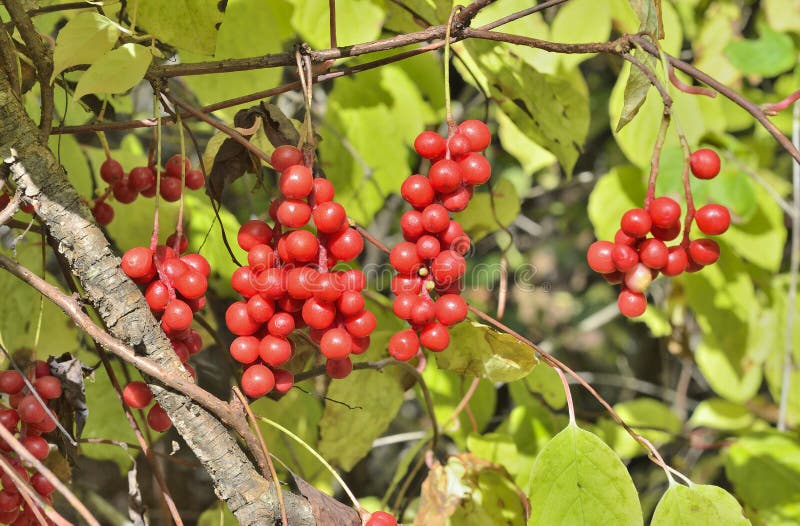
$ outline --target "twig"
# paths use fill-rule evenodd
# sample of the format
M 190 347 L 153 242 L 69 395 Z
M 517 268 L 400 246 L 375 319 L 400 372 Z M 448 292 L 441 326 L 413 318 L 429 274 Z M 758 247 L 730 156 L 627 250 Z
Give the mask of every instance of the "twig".
M 570 425 L 576 425 L 575 413 L 573 400 L 570 387 L 566 377 L 561 369 L 557 368 L 555 369 L 561 380 L 562 384 L 565 394 L 568 411 Z
M 777 427 L 781 431 L 786 430 L 789 397 L 791 382 L 791 374 L 794 370 L 793 351 L 793 341 L 794 321 L 798 282 L 798 274 L 800 270 L 800 163 L 796 160 L 792 167 L 793 201 L 792 230 L 790 264 L 790 279 L 788 295 L 788 302 L 785 326 L 785 350 Z M 794 143 L 800 149 L 800 102 L 794 102 L 792 133 Z
M 11 447 L 20 458 L 31 465 L 60 492 L 69 503 L 88 524 L 95 526 L 100 526 L 100 524 L 78 498 L 37 458 L 8 430 L 4 426 L 0 425 L 0 437 L 7 445 Z
M 686 85 L 677 77 L 671 64 L 668 64 L 668 76 L 670 81 L 678 90 L 688 94 L 703 95 L 714 99 L 717 95 L 717 92 L 706 88 Z
M 72 524 L 61 516 L 53 507 L 44 502 L 41 496 L 33 489 L 28 481 L 24 480 L 4 455 L 0 455 L 0 466 L 5 474 L 9 476 L 28 506 L 32 511 L 39 524 L 48 524 L 42 515 L 42 511 L 59 526 L 72 526 Z
M 469 387 L 445 424 L 446 427 L 452 420 L 458 422 L 458 417 L 463 410 L 468 407 L 469 402 L 476 391 L 481 379 L 477 377 L 472 380 L 470 387 Z M 476 428 L 474 431 L 479 432 Z M 476 425 L 472 427 L 477 427 Z
M 336 19 L 336 0 L 329 0 L 329 21 L 330 43 L 330 47 L 333 48 L 337 47 Z
M 6 207 L 0 210 L 0 225 L 5 225 L 13 216 L 19 210 L 21 201 L 21 193 L 18 189 L 11 198 L 9 202 Z
M 779 102 L 762 104 L 761 109 L 768 115 L 776 115 L 777 113 L 786 109 L 795 102 L 800 99 L 800 90 L 797 90 Z
M 665 110 L 663 114 L 653 150 L 650 166 L 650 172 L 646 196 L 644 203 L 644 210 L 649 212 L 651 204 L 655 196 L 655 189 L 657 180 L 659 173 L 660 156 L 663 149 L 667 131 L 669 127 L 671 118 L 666 105 Z
M 368 241 L 385 253 L 389 253 L 390 251 L 388 247 L 379 240 L 373 236 L 363 227 L 356 224 L 351 225 Z

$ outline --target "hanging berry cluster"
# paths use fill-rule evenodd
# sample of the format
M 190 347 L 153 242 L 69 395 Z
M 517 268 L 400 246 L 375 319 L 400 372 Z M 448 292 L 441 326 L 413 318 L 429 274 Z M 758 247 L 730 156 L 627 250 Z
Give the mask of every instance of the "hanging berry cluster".
M 0 404 L 0 424 L 15 435 L 25 448 L 36 458 L 43 461 L 49 456 L 50 444 L 40 435 L 56 430 L 56 421 L 51 417 L 52 412 L 44 407 L 30 391 L 25 383 L 21 374 L 15 370 L 8 370 L 0 373 L 0 393 L 7 395 L 7 404 Z M 22 497 L 17 486 L 6 472 L 0 479 L 2 486 L 0 493 L 0 524 L 38 524 L 33 510 Z M 51 493 L 56 489 L 42 474 L 26 467 L 5 441 L 0 440 L 0 449 L 5 460 L 13 466 L 20 478 L 31 485 L 45 503 L 52 505 Z M 62 385 L 60 379 L 51 375 L 49 367 L 44 361 L 36 361 L 26 374 L 39 396 L 45 401 L 56 399 L 62 395 Z M 44 514 L 40 507 L 39 511 Z
M 714 240 L 706 238 L 690 240 L 689 233 L 693 219 L 703 234 L 716 235 L 724 233 L 730 225 L 731 217 L 727 207 L 717 204 L 708 204 L 695 211 L 691 204 L 685 218 L 683 239 L 680 244 L 667 247 L 666 242 L 676 239 L 681 231 L 681 207 L 674 199 L 663 196 L 652 199 L 645 207 L 628 210 L 622 217 L 614 241 L 596 241 L 587 250 L 587 260 L 590 268 L 603 275 L 610 284 L 623 284 L 618 299 L 619 312 L 628 317 L 638 317 L 646 311 L 647 301 L 644 292 L 659 273 L 668 276 L 676 276 L 684 272 L 695 272 L 719 260 L 720 248 Z M 700 179 L 712 179 L 720 172 L 720 158 L 712 149 L 699 149 L 690 155 L 690 168 L 693 175 Z
M 261 220 L 251 220 L 241 226 L 237 239 L 239 246 L 248 252 L 248 264 L 236 270 L 231 279 L 232 288 L 245 299 L 232 304 L 226 312 L 226 325 L 237 337 L 230 346 L 231 356 L 245 366 L 241 384 L 244 392 L 253 399 L 275 390 L 286 392 L 293 384 L 293 375 L 282 367 L 294 354 L 294 343 L 287 337 L 295 330 L 308 326 L 311 339 L 319 345 L 328 375 L 334 378 L 344 378 L 353 369 L 349 355 L 365 352 L 369 345 L 369 337 L 376 325 L 376 317 L 366 309 L 361 290 L 366 286 L 366 279 L 360 270 L 332 270 L 336 263 L 354 260 L 363 250 L 363 238 L 349 223 L 345 210 L 334 198 L 333 185 L 325 179 L 313 177 L 311 169 L 304 165 L 301 151 L 293 146 L 279 146 L 272 155 L 271 164 L 280 173 L 279 186 L 281 196 L 270 203 L 269 213 L 274 223 L 273 228 Z M 304 229 L 312 218 L 317 233 Z
M 145 197 L 155 197 L 157 190 L 163 199 L 169 202 L 179 201 L 183 189 L 182 178 L 182 170 L 185 175 L 185 186 L 193 191 L 202 188 L 206 182 L 203 173 L 200 169 L 192 169 L 189 160 L 177 154 L 167 160 L 158 188 L 156 186 L 156 179 L 155 167 L 151 162 L 146 166 L 135 167 L 127 174 L 119 162 L 109 157 L 102 164 L 100 170 L 101 178 L 111 186 L 93 202 L 92 213 L 98 223 L 103 226 L 110 224 L 114 217 L 114 210 L 106 201 L 110 194 L 119 202 L 125 204 L 133 203 L 140 194 Z
M 144 296 L 152 312 L 160 321 L 162 328 L 171 341 L 175 353 L 193 377 L 197 374 L 187 360 L 202 349 L 202 339 L 198 332 L 191 328 L 194 313 L 203 308 L 206 302 L 205 296 L 211 267 L 201 254 L 186 254 L 180 257 L 172 247 L 178 245 L 179 250 L 185 251 L 187 242 L 182 235 L 179 244 L 173 234 L 166 245 L 157 246 L 155 250 L 145 247 L 136 247 L 126 251 L 122 258 L 121 269 L 136 283 L 145 287 Z M 126 403 L 132 407 L 142 409 L 150 404 L 152 397 L 145 383 L 135 382 L 126 386 L 124 393 Z M 167 430 L 171 424 L 167 415 L 158 404 L 153 404 L 146 418 L 153 429 L 160 432 Z
M 472 196 L 474 186 L 487 182 L 491 174 L 491 167 L 488 161 L 480 152 L 486 149 L 492 140 L 486 123 L 476 120 L 466 120 L 452 131 L 447 140 L 436 132 L 426 131 L 417 136 L 413 145 L 419 155 L 431 161 L 428 177 L 418 174 L 409 176 L 401 185 L 401 195 L 414 209 L 403 213 L 400 223 L 404 240 L 390 250 L 390 263 L 398 274 L 392 278 L 391 288 L 396 297 L 393 304 L 394 313 L 400 318 L 408 321 L 412 326 L 393 335 L 389 343 L 389 353 L 398 360 L 409 360 L 418 353 L 421 344 L 432 351 L 443 351 L 450 343 L 448 327 L 463 320 L 467 313 L 467 304 L 460 294 L 463 276 L 466 270 L 464 255 L 469 249 L 470 241 L 459 222 L 450 218 L 450 213 L 465 210 Z

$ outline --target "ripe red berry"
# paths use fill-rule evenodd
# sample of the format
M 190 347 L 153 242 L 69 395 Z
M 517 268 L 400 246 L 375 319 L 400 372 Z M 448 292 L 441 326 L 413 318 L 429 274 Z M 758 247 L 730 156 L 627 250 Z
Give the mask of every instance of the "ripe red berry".
M 478 153 L 471 153 L 459 160 L 462 177 L 465 184 L 474 185 L 478 185 L 486 183 L 490 179 L 491 173 L 491 166 L 487 159 L 482 155 Z
M 345 328 L 353 338 L 363 338 L 369 336 L 374 330 L 377 324 L 376 316 L 370 311 L 364 309 L 361 313 L 345 318 Z
M 363 249 L 363 238 L 355 229 L 348 227 L 342 231 L 331 236 L 328 241 L 327 246 L 330 255 L 341 261 L 350 261 L 354 259 L 360 254 Z
M 198 254 L 186 254 L 179 259 L 193 269 L 201 273 L 204 277 L 208 278 L 210 274 L 210 266 L 207 260 L 202 255 Z
M 332 183 L 326 179 L 318 177 L 313 179 L 314 188 L 313 193 L 314 199 L 317 205 L 322 203 L 331 201 L 334 199 L 335 191 Z
M 243 391 L 249 398 L 259 398 L 270 392 L 274 387 L 275 383 L 275 379 L 271 370 L 264 365 L 256 364 L 247 368 L 243 373 L 241 381 Z
M 626 244 L 614 243 L 611 255 L 614 264 L 617 270 L 624 273 L 634 268 L 639 261 L 639 255 L 634 248 Z
M 418 154 L 423 157 L 428 159 L 432 159 L 443 156 L 446 150 L 446 140 L 442 136 L 435 132 L 431 131 L 424 131 L 417 136 L 414 142 L 414 147 Z
M 721 165 L 720 157 L 716 152 L 710 149 L 705 148 L 693 151 L 690 157 L 690 167 L 694 176 L 700 179 L 712 179 L 719 173 Z
M 126 385 L 123 390 L 123 401 L 129 406 L 136 409 L 142 409 L 150 404 L 153 398 L 152 392 L 144 382 L 138 381 L 133 381 Z
M 206 292 L 208 285 L 206 278 L 199 272 L 193 269 L 191 269 L 181 275 L 174 283 L 175 289 L 186 299 L 194 300 L 203 296 Z
M 268 245 L 272 238 L 272 229 L 265 222 L 258 220 L 249 220 L 240 227 L 237 237 L 237 242 L 242 249 L 248 251 L 254 246 L 259 244 Z
M 472 187 L 461 186 L 452 192 L 441 196 L 442 205 L 450 212 L 459 212 L 466 209 L 472 197 Z
M 159 192 L 162 198 L 169 202 L 175 202 L 179 200 L 182 193 L 182 185 L 180 179 L 169 177 L 162 177 L 160 181 Z
M 184 301 L 177 299 L 173 299 L 166 306 L 161 320 L 174 330 L 179 331 L 190 327 L 192 320 L 192 310 Z
M 400 225 L 403 236 L 406 241 L 416 241 L 419 237 L 425 233 L 425 229 L 422 218 L 423 217 L 421 212 L 414 210 L 409 210 L 402 215 L 400 221 Z
M 590 268 L 596 272 L 603 274 L 607 274 L 616 271 L 616 266 L 613 260 L 614 243 L 600 240 L 592 243 L 587 251 L 587 262 Z
M 449 225 L 450 221 L 448 210 L 440 204 L 435 203 L 427 206 L 422 212 L 422 225 L 426 232 L 433 233 L 438 233 L 446 230 Z
M 388 513 L 381 511 L 377 511 L 372 513 L 365 526 L 397 526 L 397 522 L 396 518 L 392 515 Z
M 47 400 L 60 398 L 62 391 L 62 384 L 60 379 L 54 376 L 46 375 L 36 379 L 34 382 L 34 386 L 36 390 L 42 398 Z
M 252 319 L 248 313 L 247 304 L 240 301 L 230 305 L 226 311 L 225 319 L 228 329 L 234 334 L 238 336 L 246 336 L 254 334 L 260 328 L 261 324 Z
M 666 264 L 660 271 L 666 276 L 677 276 L 686 270 L 688 263 L 688 256 L 685 250 L 680 246 L 674 246 L 668 248 L 668 259 Z
M 333 359 L 342 359 L 347 357 L 351 351 L 352 345 L 352 338 L 346 330 L 341 328 L 334 328 L 325 332 L 320 342 L 320 351 L 326 358 Z
M 442 248 L 447 248 L 455 251 L 463 255 L 467 253 L 471 245 L 469 237 L 465 234 L 463 229 L 459 222 L 455 220 L 450 220 L 447 228 L 443 231 L 438 233 L 438 237 Z
M 448 148 L 451 157 L 458 159 L 473 150 L 472 145 L 469 139 L 465 134 L 455 133 L 448 140 Z
M 112 159 L 106 159 L 102 164 L 100 168 L 100 173 L 102 180 L 110 184 L 114 184 L 114 183 L 122 180 L 124 176 L 124 170 L 120 163 Z
M 102 226 L 106 226 L 112 222 L 114 218 L 114 209 L 107 203 L 103 201 L 96 203 L 92 209 L 92 214 L 98 224 Z
M 462 321 L 466 318 L 468 307 L 466 302 L 461 296 L 454 294 L 444 294 L 435 303 L 435 312 L 437 320 L 448 327 Z
M 706 235 L 718 235 L 724 233 L 730 225 L 731 219 L 730 213 L 727 207 L 717 204 L 707 204 L 696 211 L 695 220 L 699 229 Z
M 307 230 L 297 230 L 290 233 L 286 236 L 286 248 L 292 260 L 303 262 L 310 262 L 316 258 L 319 248 L 319 243 L 316 236 Z
M 49 454 L 49 444 L 44 438 L 37 436 L 28 436 L 20 440 L 20 441 L 27 450 L 36 458 L 40 460 L 46 459 Z
M 630 236 L 639 238 L 647 235 L 652 227 L 652 220 L 649 214 L 642 209 L 638 208 L 629 210 L 621 217 L 621 229 Z
M 681 212 L 680 205 L 674 200 L 668 197 L 662 196 L 654 199 L 651 203 L 650 208 L 650 215 L 653 225 L 660 228 L 668 228 L 679 220 Z
M 614 237 L 614 244 L 622 244 L 626 245 L 633 246 L 639 241 L 637 238 L 630 236 L 620 229 L 618 229 Z
M 180 179 L 182 175 L 191 169 L 189 160 L 184 158 L 179 154 L 175 154 L 166 161 L 165 166 L 165 170 L 167 178 L 175 178 Z
M 660 269 L 666 265 L 668 258 L 668 250 L 663 241 L 653 238 L 649 238 L 642 242 L 639 248 L 639 257 L 642 263 L 652 269 Z
M 31 483 L 34 488 L 36 492 L 45 497 L 51 494 L 55 489 L 54 484 L 48 480 L 45 476 L 38 472 L 32 475 L 31 479 Z
M 364 309 L 365 303 L 363 296 L 358 292 L 350 290 L 344 290 L 336 302 L 336 306 L 339 312 L 344 316 L 349 316 L 354 315 L 360 312 Z
M 259 356 L 259 339 L 253 336 L 239 336 L 233 340 L 229 348 L 231 357 L 238 362 L 244 364 L 249 364 L 254 362 Z
M 286 292 L 287 282 L 286 274 L 281 268 L 269 268 L 257 274 L 253 280 L 253 285 L 257 291 L 267 298 L 272 299 L 278 299 Z
M 328 359 L 325 364 L 325 369 L 328 376 L 334 379 L 341 379 L 347 377 L 352 372 L 353 368 L 352 361 L 348 358 L 341 359 Z
M 346 211 L 342 205 L 332 201 L 318 204 L 312 213 L 317 230 L 322 233 L 332 234 L 341 231 L 348 226 Z
M 444 324 L 437 322 L 432 322 L 425 326 L 419 334 L 420 343 L 425 347 L 435 352 L 442 351 L 448 347 L 450 340 L 450 335 L 448 329 Z
M 436 318 L 435 306 L 433 301 L 427 298 L 420 298 L 413 307 L 410 320 L 413 325 L 419 326 L 423 326 L 432 321 Z
M 280 393 L 285 393 L 289 391 L 294 384 L 294 378 L 293 374 L 289 371 L 282 369 L 274 369 L 273 373 L 275 384 L 274 389 Z
M 423 235 L 416 241 L 416 251 L 419 257 L 426 260 L 435 258 L 441 251 L 440 241 L 435 237 L 431 235 Z
M 422 261 L 417 250 L 416 244 L 407 241 L 403 241 L 394 246 L 390 251 L 389 260 L 391 265 L 399 272 L 405 274 L 411 274 L 417 272 L 422 265 Z
M 689 245 L 688 251 L 691 261 L 704 266 L 715 263 L 719 259 L 720 253 L 719 245 L 714 240 L 708 239 L 698 239 L 692 241 Z
M 153 253 L 149 248 L 143 247 L 135 247 L 125 252 L 122 258 L 121 267 L 124 273 L 131 278 L 141 278 L 152 274 L 154 270 L 153 259 Z
M 435 192 L 428 177 L 418 174 L 408 176 L 401 186 L 401 194 L 404 199 L 415 208 L 421 209 L 432 203 L 435 196 Z
M 175 249 L 178 253 L 182 253 L 186 251 L 188 247 L 188 238 L 182 233 L 174 232 L 168 237 L 165 243 L 166 245 Z
M 231 277 L 231 287 L 245 298 L 250 298 L 257 294 L 258 290 L 256 287 L 258 282 L 256 277 L 254 277 L 252 269 L 248 266 L 243 266 L 235 270 Z
M 390 285 L 391 291 L 396 295 L 404 293 L 418 294 L 422 288 L 422 279 L 417 275 L 411 275 L 413 276 L 399 274 L 392 277 Z
M 674 240 L 679 235 L 681 230 L 681 226 L 680 221 L 675 220 L 669 227 L 665 228 L 658 227 L 654 225 L 651 228 L 651 233 L 655 238 L 665 242 Z
M 618 307 L 620 311 L 624 316 L 633 318 L 641 315 L 645 312 L 647 305 L 647 301 L 645 295 L 641 293 L 623 289 L 618 296 Z
M 388 350 L 391 356 L 400 361 L 408 361 L 416 355 L 419 349 L 419 339 L 415 331 L 411 329 L 407 329 L 396 333 L 391 337 L 388 346 Z
M 313 188 L 313 178 L 311 170 L 305 166 L 299 164 L 288 167 L 282 171 L 279 181 L 279 187 L 281 192 L 285 197 L 295 199 L 302 199 L 307 197 L 311 192 Z
M 172 426 L 172 422 L 165 410 L 157 403 L 152 406 L 147 415 L 147 421 L 150 428 L 157 432 L 165 432 Z
M 134 192 L 140 192 L 150 188 L 155 185 L 156 177 L 152 170 L 146 166 L 142 166 L 140 167 L 136 167 L 132 169 L 128 176 L 128 184 L 130 189 Z
M 489 130 L 485 123 L 479 120 L 473 119 L 462 122 L 458 127 L 458 131 L 469 138 L 473 151 L 477 152 L 486 149 L 489 145 L 491 141 L 491 135 Z
M 275 263 L 275 255 L 273 250 L 270 246 L 263 244 L 258 244 L 250 248 L 248 255 L 248 266 L 250 266 L 253 272 L 258 272 L 272 267 Z
M 307 203 L 297 199 L 286 199 L 278 205 L 277 214 L 277 218 L 280 223 L 285 226 L 292 229 L 301 228 L 308 223 L 311 216 L 311 209 Z
M 462 178 L 461 169 L 458 163 L 452 160 L 447 159 L 443 159 L 433 164 L 429 171 L 428 177 L 433 188 L 436 192 L 443 193 L 448 193 L 457 189 L 462 183 Z
M 16 370 L 9 370 L 0 372 L 0 392 L 13 395 L 21 392 L 25 385 L 23 378 Z
M 270 159 L 270 163 L 277 172 L 282 172 L 292 165 L 298 165 L 302 164 L 303 158 L 302 152 L 294 146 L 288 145 L 280 145 L 273 152 Z
M 452 250 L 442 250 L 431 263 L 430 270 L 431 274 L 437 285 L 441 286 L 455 283 L 463 276 L 466 271 L 466 261 L 462 255 Z
M 22 422 L 29 423 L 38 423 L 45 419 L 46 411 L 38 400 L 32 395 L 29 394 L 22 397 L 17 407 L 17 411 Z
M 205 185 L 205 177 L 201 169 L 193 169 L 186 172 L 185 184 L 189 189 L 193 190 L 197 190 L 201 188 Z
M 293 353 L 292 344 L 285 337 L 268 334 L 262 338 L 259 344 L 258 351 L 260 358 L 268 365 L 275 367 L 283 365 L 291 358 Z
M 325 303 L 320 301 L 314 297 L 310 297 L 303 305 L 302 310 L 302 319 L 311 327 L 317 329 L 324 329 L 330 326 L 334 321 L 336 317 L 336 308 L 334 304 L 330 303 Z

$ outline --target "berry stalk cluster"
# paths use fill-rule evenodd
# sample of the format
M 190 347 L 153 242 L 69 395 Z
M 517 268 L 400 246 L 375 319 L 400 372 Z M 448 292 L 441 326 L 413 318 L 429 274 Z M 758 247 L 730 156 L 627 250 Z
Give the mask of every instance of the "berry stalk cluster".
M 326 359 L 325 367 L 329 376 L 342 379 L 352 371 L 351 354 L 360 354 L 367 350 L 376 322 L 374 314 L 367 310 L 361 292 L 367 282 L 360 270 L 335 270 L 335 264 L 354 260 L 363 250 L 363 238 L 350 224 L 343 206 L 334 201 L 334 188 L 327 179 L 313 177 L 311 169 L 304 165 L 301 151 L 293 146 L 279 146 L 272 155 L 271 164 L 280 173 L 279 186 L 281 196 L 270 202 L 269 213 L 274 226 L 260 220 L 252 220 L 242 224 L 237 237 L 238 245 L 248 252 L 248 264 L 235 270 L 230 285 L 245 299 L 231 304 L 226 313 L 226 325 L 237 337 L 230 346 L 231 356 L 245 367 L 242 377 L 242 390 L 253 399 L 275 390 L 285 393 L 293 384 L 293 375 L 282 368 L 294 355 L 294 344 L 288 337 L 296 330 L 308 326 L 310 336 Z M 306 229 L 312 219 L 316 232 Z
M 681 232 L 681 207 L 674 199 L 664 196 L 652 199 L 644 208 L 629 209 L 621 218 L 620 225 L 613 242 L 603 240 L 594 242 L 587 251 L 587 261 L 591 269 L 601 274 L 609 283 L 622 285 L 618 300 L 619 312 L 628 317 L 638 317 L 646 311 L 647 301 L 644 292 L 658 275 L 676 276 L 686 272 L 696 272 L 720 259 L 720 248 L 716 241 L 706 238 L 690 240 L 689 233 L 693 219 L 703 234 L 716 235 L 724 233 L 730 225 L 731 217 L 727 207 L 717 204 L 707 204 L 692 214 L 692 209 L 688 210 L 684 223 L 684 235 L 681 243 L 669 247 L 665 243 L 676 239 Z M 693 175 L 700 179 L 712 179 L 720 172 L 720 158 L 712 149 L 699 149 L 690 155 L 690 168 Z
M 472 196 L 474 186 L 487 182 L 491 174 L 491 165 L 481 153 L 491 143 L 491 135 L 484 122 L 468 119 L 452 130 L 447 140 L 434 131 L 424 131 L 415 138 L 414 147 L 418 154 L 432 162 L 427 176 L 416 173 L 407 178 L 401 186 L 401 195 L 413 208 L 402 215 L 400 223 L 404 240 L 390 250 L 390 263 L 398 274 L 392 278 L 391 289 L 396 296 L 393 303 L 394 313 L 400 318 L 408 321 L 412 326 L 393 335 L 389 343 L 389 353 L 398 360 L 409 360 L 419 352 L 420 345 L 437 352 L 445 350 L 450 341 L 448 327 L 465 319 L 468 305 L 460 295 L 466 264 L 464 257 L 470 246 L 470 241 L 459 222 L 450 217 L 450 213 L 465 210 Z
M 14 369 L 0 372 L 0 393 L 7 396 L 6 404 L 0 404 L 0 424 L 15 435 L 25 448 L 36 458 L 43 461 L 49 456 L 51 444 L 41 435 L 56 430 L 56 422 L 48 411 L 31 392 L 25 383 L 21 374 Z M 17 486 L 7 473 L 3 473 L 0 479 L 2 486 L 0 493 L 0 524 L 38 524 L 33 510 L 22 497 Z M 12 465 L 21 479 L 29 483 L 40 496 L 45 503 L 52 505 L 53 501 L 51 495 L 55 488 L 42 474 L 27 467 L 6 442 L 0 439 L 0 453 L 6 461 Z M 42 361 L 36 361 L 26 374 L 39 396 L 46 402 L 59 398 L 62 394 L 62 384 L 60 379 L 52 375 L 48 364 Z
M 162 328 L 171 341 L 174 351 L 189 373 L 196 377 L 196 372 L 187 360 L 202 350 L 202 339 L 198 332 L 191 328 L 193 314 L 205 306 L 210 266 L 201 254 L 187 254 L 180 256 L 170 245 L 162 245 L 153 250 L 146 247 L 136 247 L 129 250 L 122 257 L 121 269 L 136 283 L 145 288 L 144 296 L 153 314 L 159 319 Z M 152 395 L 144 382 L 133 382 L 125 387 L 123 394 L 126 403 L 133 408 L 144 409 L 152 400 Z M 166 431 L 172 425 L 167 414 L 157 403 L 148 410 L 147 421 L 151 428 L 160 432 Z M 178 243 L 173 237 L 173 243 L 183 252 L 186 248 L 185 237 Z
M 109 157 L 102 164 L 100 170 L 101 178 L 110 185 L 104 193 L 93 202 L 92 213 L 98 223 L 103 226 L 110 224 L 114 217 L 114 209 L 106 202 L 108 197 L 112 194 L 115 200 L 123 204 L 128 204 L 134 202 L 140 194 L 145 197 L 155 197 L 157 190 L 163 199 L 169 202 L 174 202 L 179 200 L 183 190 L 184 183 L 187 188 L 194 190 L 202 188 L 206 182 L 203 173 L 200 169 L 192 169 L 189 160 L 177 153 L 167 160 L 158 188 L 155 183 L 157 179 L 154 165 L 152 161 L 146 166 L 135 167 L 127 174 L 119 162 Z M 186 179 L 182 184 L 182 173 Z

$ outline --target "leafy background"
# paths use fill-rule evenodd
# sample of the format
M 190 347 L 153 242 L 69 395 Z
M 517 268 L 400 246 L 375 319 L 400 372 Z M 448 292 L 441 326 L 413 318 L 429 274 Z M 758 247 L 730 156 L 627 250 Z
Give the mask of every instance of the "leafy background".
M 783 367 L 789 282 L 786 216 L 760 180 L 784 199 L 790 192 L 791 160 L 751 118 L 727 100 L 674 93 L 674 113 L 692 147 L 709 146 L 721 152 L 725 165 L 718 179 L 692 182 L 696 203 L 719 202 L 732 208 L 733 226 L 722 237 L 720 263 L 695 274 L 655 281 L 648 313 L 634 322 L 617 316 L 615 290 L 588 270 L 583 254 L 594 238 L 611 239 L 623 211 L 641 204 L 661 110 L 661 100 L 618 57 L 556 54 L 494 42 L 466 41 L 454 46 L 452 90 L 457 119 L 487 118 L 496 139 L 487 153 L 493 165 L 492 182 L 459 217 L 475 241 L 471 270 L 466 295 L 471 303 L 494 314 L 504 265 L 510 278 L 504 321 L 583 374 L 626 421 L 658 447 L 667 462 L 692 480 L 692 487 L 670 479 L 584 391 L 573 387 L 578 424 L 569 424 L 559 378 L 512 339 L 469 323 L 456 328 L 451 349 L 429 362 L 422 376 L 433 407 L 428 409 L 422 385 L 401 368 L 358 371 L 345 380 L 304 382 L 282 399 L 257 401 L 253 410 L 287 427 L 336 466 L 367 508 L 401 508 L 405 522 L 421 524 L 524 524 L 530 498 L 530 524 L 795 524 L 800 522 L 800 373 L 792 372 L 787 433 L 775 430 Z M 152 94 L 141 78 L 150 63 L 235 58 L 289 50 L 302 41 L 317 49 L 329 46 L 326 0 L 230 0 L 223 16 L 213 2 L 139 1 L 137 26 L 170 46 L 149 47 L 146 41 L 120 44 L 131 23 L 117 3 L 103 9 L 49 13 L 35 18 L 38 31 L 55 37 L 56 75 L 75 92 L 75 99 L 56 84 L 57 117 L 65 124 L 83 124 L 93 118 L 85 94 L 108 102 L 108 119 L 150 118 Z M 442 55 L 430 53 L 316 87 L 312 116 L 320 137 L 318 159 L 352 218 L 389 244 L 398 240 L 397 219 L 404 208 L 397 195 L 402 178 L 421 169 L 411 143 L 422 129 L 443 129 Z M 694 64 L 759 104 L 783 99 L 799 85 L 800 5 L 789 0 L 661 0 L 665 52 L 691 57 Z M 653 24 L 651 0 L 573 0 L 502 27 L 505 31 L 562 42 L 603 41 Z M 34 347 L 39 356 L 72 352 L 91 364 L 98 360 L 66 318 L 8 275 L 0 275 L 0 329 L 5 344 L 16 350 Z M 147 465 L 132 449 L 106 444 L 85 445 L 72 475 L 72 486 L 109 525 L 124 523 L 128 470 L 135 459 L 154 520 L 163 520 Z M 338 45 L 354 44 L 447 21 L 448 2 L 355 0 L 337 4 Z M 167 479 L 186 521 L 217 525 L 226 514 L 191 455 L 173 432 L 154 439 Z M 219 319 L 234 295 L 227 282 L 234 269 L 206 195 L 187 196 L 187 220 L 193 249 L 205 254 L 215 271 L 207 320 L 229 342 Z M 292 71 L 264 70 L 189 77 L 172 82 L 172 90 L 200 105 L 266 89 L 292 77 Z M 246 219 L 265 214 L 275 175 L 264 166 L 226 188 L 220 219 L 229 235 Z M 76 187 L 88 198 L 101 191 L 96 173 L 104 154 L 94 134 L 53 136 L 50 140 Z M 99 370 L 87 387 L 90 414 L 85 436 L 134 443 L 107 378 Z M 281 463 L 325 491 L 341 494 L 334 480 L 307 451 L 267 425 L 264 436 Z M 152 203 L 114 204 L 119 216 L 107 230 L 119 250 L 146 243 L 152 219 Z M 224 352 L 209 336 L 207 351 L 193 359 L 202 385 L 224 397 L 236 376 Z M 152 140 L 150 129 L 107 134 L 114 156 L 128 169 L 144 163 Z M 380 327 L 364 360 L 381 359 L 388 336 L 400 327 L 383 298 L 387 283 L 370 283 Z M 673 128 L 667 138 L 657 191 L 680 199 L 681 153 Z M 17 243 L 16 258 L 56 282 L 57 269 L 51 257 L 42 262 L 41 238 L 30 234 Z M 472 24 L 476 27 L 531 5 L 524 0 L 501 0 L 484 9 Z M 289 117 L 302 118 L 302 97 L 289 92 L 273 100 Z M 442 428 L 432 467 L 420 469 L 422 454 L 431 444 L 431 417 Z M 165 157 L 179 151 L 177 131 L 168 127 L 163 138 Z M 467 410 L 451 416 L 476 375 L 480 377 Z M 161 204 L 164 236 L 176 220 L 176 205 Z M 791 321 L 794 361 L 800 364 L 800 323 Z M 210 126 L 190 123 L 203 145 L 214 135 Z M 772 118 L 785 134 L 791 133 L 790 110 Z M 31 115 L 38 118 L 37 88 L 25 96 Z M 380 253 L 367 249 L 361 264 L 383 262 Z M 509 99 L 518 97 L 537 118 L 533 119 Z M 230 123 L 238 107 L 215 113 Z M 584 516 L 573 516 L 576 501 L 586 505 Z M 2 243 L 9 252 L 14 236 L 5 231 Z M 618 131 L 621 116 L 631 122 Z M 40 316 L 46 327 L 36 336 Z

